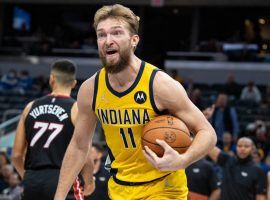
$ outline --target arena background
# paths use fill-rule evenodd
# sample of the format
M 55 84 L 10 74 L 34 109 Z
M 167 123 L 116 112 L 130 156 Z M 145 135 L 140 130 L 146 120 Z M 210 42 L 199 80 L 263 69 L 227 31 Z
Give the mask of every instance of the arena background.
M 261 157 L 263 163 L 267 157 L 269 148 L 270 128 L 269 122 L 270 118 L 270 56 L 269 52 L 270 42 L 270 1 L 261 0 L 149 0 L 111 1 L 81 0 L 0 0 L 0 73 L 1 77 L 0 86 L 0 149 L 10 156 L 16 127 L 21 111 L 28 102 L 49 92 L 47 81 L 49 73 L 49 64 L 59 58 L 68 58 L 76 62 L 78 66 L 78 77 L 79 83 L 73 93 L 75 99 L 79 87 L 82 81 L 94 74 L 100 67 L 96 43 L 95 31 L 92 26 L 94 13 L 100 7 L 106 4 L 119 3 L 130 6 L 140 18 L 140 42 L 136 54 L 143 59 L 158 66 L 183 84 L 194 103 L 199 103 L 198 107 L 203 109 L 213 104 L 217 96 L 222 92 L 228 92 L 228 77 L 234 77 L 237 84 L 236 93 L 229 94 L 230 105 L 236 108 L 239 125 L 239 131 L 238 136 L 247 135 L 254 137 L 258 148 L 262 150 Z M 241 98 L 241 91 L 252 80 L 260 91 L 261 97 L 260 101 L 248 102 Z M 11 71 L 15 71 L 19 79 L 26 80 L 21 84 L 5 86 L 5 78 Z M 98 125 L 94 139 L 105 146 L 104 140 L 101 128 Z M 254 133 L 261 124 L 263 128 L 263 137 L 258 139 Z

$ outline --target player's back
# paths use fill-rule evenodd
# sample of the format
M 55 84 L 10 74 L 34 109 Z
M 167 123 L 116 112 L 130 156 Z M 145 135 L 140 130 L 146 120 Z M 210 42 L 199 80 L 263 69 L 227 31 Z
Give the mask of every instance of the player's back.
M 27 144 L 27 152 L 25 162 L 25 169 L 27 170 L 46 169 L 44 168 L 53 169 L 60 169 L 63 158 L 68 145 L 71 139 L 74 129 L 74 127 L 72 123 L 71 114 L 72 107 L 75 102 L 76 101 L 68 96 L 58 96 L 48 95 L 38 99 L 34 101 L 25 121 L 25 129 Z

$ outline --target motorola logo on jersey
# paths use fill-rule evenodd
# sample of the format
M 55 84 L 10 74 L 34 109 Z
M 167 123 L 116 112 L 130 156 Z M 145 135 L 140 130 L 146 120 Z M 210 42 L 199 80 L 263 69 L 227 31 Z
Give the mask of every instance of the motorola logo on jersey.
M 146 102 L 147 97 L 145 92 L 141 91 L 139 91 L 135 93 L 134 98 L 135 102 L 139 104 L 144 104 L 142 103 Z

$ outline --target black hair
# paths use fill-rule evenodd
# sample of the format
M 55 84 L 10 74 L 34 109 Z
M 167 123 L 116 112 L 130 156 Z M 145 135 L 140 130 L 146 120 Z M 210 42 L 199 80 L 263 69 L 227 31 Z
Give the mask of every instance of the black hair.
M 57 80 L 60 84 L 67 85 L 71 84 L 75 80 L 77 67 L 75 63 L 69 60 L 65 59 L 61 59 L 54 62 L 51 66 L 51 72 L 55 75 Z

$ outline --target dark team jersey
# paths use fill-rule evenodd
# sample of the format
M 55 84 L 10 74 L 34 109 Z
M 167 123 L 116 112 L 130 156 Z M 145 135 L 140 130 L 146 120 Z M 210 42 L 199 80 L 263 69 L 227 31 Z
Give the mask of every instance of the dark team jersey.
M 74 129 L 71 119 L 71 110 L 75 100 L 67 96 L 58 96 L 48 95 L 35 100 L 26 118 L 25 122 L 25 126 L 26 138 L 28 145 L 25 162 L 25 170 L 32 170 L 49 168 L 60 169 L 63 158 L 68 145 L 72 137 Z
M 251 156 L 245 159 L 241 159 L 234 157 L 232 157 L 228 154 L 223 152 L 219 154 L 217 163 L 223 168 L 223 177 L 221 189 L 221 200 L 252 200 L 256 199 L 256 195 L 265 195 L 267 190 L 267 177 L 266 173 L 253 162 Z
M 198 161 L 189 166 L 186 170 L 187 179 L 189 191 L 195 192 L 203 195 L 210 196 L 212 192 L 213 191 L 219 188 L 221 182 L 218 178 L 214 168 L 213 164 L 205 159 L 202 159 Z

